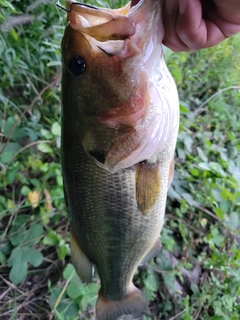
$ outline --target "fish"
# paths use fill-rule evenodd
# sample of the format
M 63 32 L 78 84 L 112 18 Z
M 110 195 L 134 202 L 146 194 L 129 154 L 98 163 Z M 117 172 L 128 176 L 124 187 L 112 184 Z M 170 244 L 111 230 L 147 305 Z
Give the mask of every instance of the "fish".
M 164 61 L 162 43 L 164 32 L 162 21 L 162 2 L 158 0 L 141 0 L 135 5 L 128 4 L 118 9 L 101 8 L 66 0 L 67 23 L 61 45 L 62 57 L 62 132 L 61 137 L 62 169 L 65 199 L 69 215 L 70 229 L 71 258 L 76 271 L 83 282 L 91 283 L 94 267 L 100 277 L 100 287 L 96 304 L 96 320 L 113 320 L 123 315 L 140 315 L 146 310 L 148 303 L 144 295 L 133 283 L 133 278 L 138 266 L 145 263 L 157 255 L 161 249 L 160 234 L 164 221 L 167 192 L 172 180 L 174 171 L 174 154 L 179 124 L 179 105 L 176 85 Z

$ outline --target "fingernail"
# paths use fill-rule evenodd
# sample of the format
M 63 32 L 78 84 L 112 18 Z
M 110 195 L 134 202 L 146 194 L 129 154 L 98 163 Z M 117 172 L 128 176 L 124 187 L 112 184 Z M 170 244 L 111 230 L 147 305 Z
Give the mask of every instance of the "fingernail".
M 185 13 L 189 2 L 187 1 L 189 0 L 179 0 L 179 12 L 180 14 L 184 14 Z

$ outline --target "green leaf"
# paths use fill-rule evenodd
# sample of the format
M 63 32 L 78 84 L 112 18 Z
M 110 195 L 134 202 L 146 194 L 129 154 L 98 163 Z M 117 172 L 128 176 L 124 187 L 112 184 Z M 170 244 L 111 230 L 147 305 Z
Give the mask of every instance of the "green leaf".
M 15 41 L 18 41 L 19 38 L 17 32 L 16 33 L 15 29 L 12 28 L 10 31 L 10 32 L 12 36 Z
M 58 303 L 57 310 L 56 310 L 58 315 L 62 315 L 62 319 L 70 320 L 77 320 L 77 318 L 72 318 L 74 317 L 78 314 L 78 310 L 79 310 L 76 304 L 70 303 L 72 302 L 68 299 L 67 298 L 66 293 L 64 293 L 59 304 Z M 50 297 L 49 302 L 51 309 L 53 309 L 55 304 L 61 293 L 62 289 L 60 288 L 55 288 L 51 293 Z
M 89 305 L 95 306 L 96 300 L 97 300 L 98 292 L 98 286 L 94 283 L 92 283 L 88 285 L 84 285 L 85 289 L 85 294 L 83 290 L 83 295 L 81 300 L 80 303 L 82 310 L 85 311 Z
M 214 171 L 224 177 L 226 176 L 226 173 L 223 169 L 220 163 L 213 162 L 209 162 L 209 165 L 212 171 Z
M 43 233 L 43 228 L 41 224 L 36 223 L 31 225 L 28 231 L 27 238 L 26 236 L 25 242 L 27 242 L 29 246 L 35 245 L 36 244 L 40 241 L 40 237 L 41 237 Z
M 30 263 L 35 267 L 37 267 L 42 263 L 43 257 L 42 253 L 37 250 L 33 248 L 30 248 L 28 251 L 28 259 L 29 263 Z
M 199 168 L 200 168 L 207 171 L 211 171 L 210 168 L 209 164 L 204 162 L 202 162 L 198 164 Z
M 0 162 L 4 163 L 2 164 L 6 164 L 10 161 L 14 154 L 18 152 L 22 147 L 18 142 L 8 142 L 7 146 L 4 148 L 4 152 L 1 154 L 0 155 Z M 2 149 L 4 145 L 0 145 L 0 150 Z
M 48 130 L 42 128 L 41 130 L 41 134 L 45 139 L 49 139 L 49 140 L 53 138 L 53 137 L 52 133 Z
M 72 278 L 77 276 L 76 272 L 72 264 L 70 262 L 65 268 L 63 272 L 63 278 L 66 280 L 72 279 Z
M 61 61 L 52 61 L 48 63 L 47 66 L 47 67 L 56 66 L 62 66 L 62 65 Z
M 26 127 L 20 129 L 19 130 L 16 135 L 14 131 L 14 133 L 13 138 L 21 143 L 21 141 L 25 138 L 29 138 L 30 141 L 28 142 L 33 142 L 37 140 L 38 136 L 38 134 L 33 129 Z
M 199 175 L 199 170 L 195 168 L 190 168 L 189 170 L 192 175 L 196 177 L 200 176 Z
M 190 206 L 198 206 L 199 204 L 199 203 L 195 201 L 190 193 L 183 193 L 181 194 L 182 198 L 186 200 Z
M 239 222 L 240 218 L 240 214 L 239 213 L 234 211 L 234 212 L 231 213 L 231 224 L 234 228 L 238 228 L 240 223 Z
M 180 105 L 180 112 L 183 113 L 188 114 L 189 112 L 189 110 L 181 104 Z
M 23 244 L 26 245 L 31 246 L 38 243 L 40 240 L 40 238 L 43 233 L 43 227 L 39 224 L 35 223 L 37 224 L 32 224 L 29 229 L 23 228 L 22 228 L 21 232 L 17 232 L 10 237 L 11 242 L 14 246 L 18 246 Z
M 11 159 L 13 156 L 14 152 L 12 151 L 5 151 L 0 157 L 0 162 L 4 163 L 2 164 L 7 164 Z
M 80 296 L 84 294 L 85 294 L 84 285 L 80 282 L 71 281 L 68 286 L 66 291 L 67 295 L 72 299 L 75 299 Z
M 60 236 L 56 234 L 56 232 L 52 230 L 43 238 L 43 243 L 46 245 L 50 245 L 54 246 L 58 245 L 58 244 L 60 240 Z
M 55 313 L 57 317 L 57 320 L 65 320 L 65 316 L 64 313 L 62 313 L 57 310 L 55 310 Z
M 24 233 L 26 229 L 25 230 L 25 225 L 29 218 L 27 215 L 18 215 L 11 230 L 10 236 L 9 237 L 11 242 L 13 246 L 18 246 L 21 242 L 22 237 L 23 239 L 23 233 Z
M 58 258 L 61 260 L 65 258 L 68 252 L 66 245 L 64 244 L 65 245 L 60 245 L 58 251 Z
M 17 120 L 13 117 L 8 117 L 5 122 L 4 130 L 4 134 L 7 139 L 14 131 L 12 130 L 14 129 L 15 131 L 17 128 L 18 124 Z M 14 128 L 15 126 L 15 129 Z
M 18 170 L 19 170 L 18 167 L 13 168 L 15 167 L 12 168 L 7 170 L 7 176 L 9 185 L 10 184 L 12 184 L 16 178 Z
M 171 291 L 176 292 L 176 289 L 174 283 L 174 278 L 171 272 L 171 274 L 170 274 L 169 272 L 168 276 L 164 277 L 163 276 L 163 280 L 167 288 L 169 288 Z
M 0 4 L 7 8 L 12 9 L 10 10 L 15 11 L 15 8 L 14 7 L 9 1 L 5 0 Z
M 224 220 L 225 212 L 224 210 L 220 208 L 216 208 L 215 211 L 216 216 L 222 220 Z
M 56 136 L 60 137 L 61 133 L 61 127 L 59 123 L 58 122 L 54 122 L 52 125 L 51 132 Z
M 0 251 L 0 264 L 4 263 L 6 260 L 6 258 L 4 254 Z
M 25 279 L 27 275 L 28 266 L 28 262 L 29 263 L 36 267 L 40 265 L 43 259 L 43 255 L 38 251 L 36 249 L 25 246 L 26 247 L 18 247 L 12 250 L 11 255 L 8 262 L 8 265 L 12 267 L 9 276 L 11 281 L 16 285 L 17 285 Z
M 21 191 L 22 195 L 26 197 L 27 197 L 29 193 L 31 190 L 28 186 L 22 186 Z
M 44 153 L 51 153 L 52 155 L 53 151 L 52 148 L 47 144 L 42 142 L 40 143 L 38 143 L 37 147 L 39 151 L 43 152 Z
M 40 207 L 40 210 L 41 220 L 43 224 L 43 225 L 47 225 L 50 221 L 50 218 L 49 211 L 44 208 L 45 207 Z M 48 202 L 45 202 L 45 206 L 46 204 Z
M 62 289 L 60 288 L 54 288 L 52 292 L 51 293 L 49 302 L 51 309 L 53 309 L 55 304 L 58 299 L 59 295 L 60 296 Z M 66 303 L 64 303 L 61 301 L 66 299 L 66 293 L 64 292 L 61 299 L 60 304 L 59 302 L 57 310 L 60 312 L 66 308 Z
M 147 277 L 144 279 L 144 283 L 146 287 L 147 288 L 151 290 L 152 291 L 157 291 L 158 287 L 158 283 L 156 274 L 153 272 L 149 270 L 148 273 Z
M 208 159 L 205 155 L 203 151 L 200 147 L 197 147 L 197 149 L 198 155 L 203 162 L 207 163 L 208 161 Z

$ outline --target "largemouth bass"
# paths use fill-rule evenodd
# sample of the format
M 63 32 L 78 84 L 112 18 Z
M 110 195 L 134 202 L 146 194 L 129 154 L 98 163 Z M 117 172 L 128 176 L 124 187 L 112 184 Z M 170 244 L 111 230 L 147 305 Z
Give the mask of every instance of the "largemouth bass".
M 113 320 L 124 314 L 141 314 L 148 304 L 145 297 L 133 284 L 132 280 L 138 265 L 154 257 L 160 249 L 159 235 L 163 225 L 167 192 L 174 170 L 173 158 L 178 130 L 179 118 L 178 97 L 175 84 L 164 62 L 161 42 L 164 34 L 161 15 L 161 0 L 142 0 L 132 8 L 129 4 L 122 8 L 114 10 L 93 7 L 67 0 L 68 22 L 62 42 L 62 61 L 63 65 L 62 86 L 62 166 L 66 201 L 70 217 L 72 262 L 80 278 L 87 283 L 91 281 L 94 265 L 102 282 L 96 306 L 96 316 L 98 320 Z

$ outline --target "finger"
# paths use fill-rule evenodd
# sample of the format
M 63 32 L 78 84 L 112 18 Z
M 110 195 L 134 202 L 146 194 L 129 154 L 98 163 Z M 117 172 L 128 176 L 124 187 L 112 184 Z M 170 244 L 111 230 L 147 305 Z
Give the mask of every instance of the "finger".
M 177 33 L 176 30 L 176 24 L 177 16 L 179 13 L 179 8 L 178 1 L 174 0 L 166 0 L 163 2 L 162 11 L 162 15 L 164 28 L 165 30 L 163 40 L 163 44 L 168 47 L 172 50 L 176 52 L 179 51 L 186 51 L 190 50 L 188 48 L 180 38 Z
M 204 16 L 207 20 L 212 21 L 217 28 L 218 28 L 225 38 L 227 38 L 240 32 L 240 2 L 232 0 L 227 2 L 224 0 L 213 0 L 215 1 L 202 0 L 203 8 L 209 6 L 207 10 L 203 11 Z
M 179 37 L 182 41 L 189 49 L 194 50 L 208 47 L 213 46 L 223 41 L 226 37 L 220 28 L 216 25 L 216 21 L 213 19 L 203 18 L 202 3 L 207 17 L 210 17 L 211 12 L 216 14 L 216 9 L 212 1 L 203 1 L 201 4 L 200 0 L 179 0 L 179 14 L 177 18 L 176 27 L 177 33 Z

